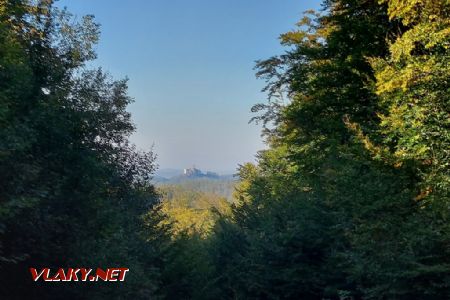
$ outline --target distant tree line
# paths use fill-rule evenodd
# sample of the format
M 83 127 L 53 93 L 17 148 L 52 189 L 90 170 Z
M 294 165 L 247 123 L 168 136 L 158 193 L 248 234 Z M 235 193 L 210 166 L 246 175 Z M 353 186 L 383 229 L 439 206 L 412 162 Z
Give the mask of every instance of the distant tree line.
M 155 185 L 164 189 L 167 188 L 171 189 L 177 187 L 181 187 L 186 190 L 190 190 L 208 194 L 215 195 L 226 198 L 230 202 L 234 202 L 233 194 L 238 181 L 237 178 L 227 177 L 211 178 L 199 177 L 201 178 L 179 177 L 175 177 L 168 180 L 156 183 Z

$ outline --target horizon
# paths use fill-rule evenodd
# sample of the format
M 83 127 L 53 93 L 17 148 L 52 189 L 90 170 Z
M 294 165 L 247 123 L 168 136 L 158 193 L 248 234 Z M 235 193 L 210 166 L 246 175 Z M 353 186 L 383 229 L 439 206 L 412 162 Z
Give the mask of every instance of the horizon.
M 174 176 L 183 175 L 183 170 L 188 169 L 194 168 L 199 170 L 204 174 L 208 172 L 216 173 L 220 176 L 226 176 L 233 175 L 237 173 L 237 170 L 224 170 L 206 169 L 196 166 L 189 166 L 191 167 L 177 168 L 157 168 L 153 174 L 153 177 L 161 177 L 169 179 Z M 164 174 L 174 174 L 172 175 L 162 175 Z

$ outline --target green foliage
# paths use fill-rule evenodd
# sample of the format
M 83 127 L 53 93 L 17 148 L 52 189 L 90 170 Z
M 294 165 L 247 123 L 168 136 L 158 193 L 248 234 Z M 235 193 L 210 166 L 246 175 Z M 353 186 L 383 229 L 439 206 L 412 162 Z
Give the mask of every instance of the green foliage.
M 158 191 L 162 196 L 161 203 L 161 211 L 169 217 L 162 224 L 172 224 L 172 233 L 176 236 L 181 234 L 192 235 L 198 235 L 205 238 L 210 234 L 215 222 L 220 215 L 224 215 L 229 213 L 229 204 L 225 198 L 212 193 L 206 193 L 187 188 L 185 185 L 173 184 L 159 186 Z
M 386 112 L 381 115 L 381 131 L 383 138 L 383 144 L 390 149 L 396 163 L 401 164 L 411 161 L 415 162 L 416 171 L 422 178 L 420 199 L 425 202 L 441 202 L 448 203 L 450 192 L 450 166 L 449 161 L 450 135 L 449 131 L 450 121 L 448 109 L 450 103 L 448 79 L 450 75 L 450 22 L 449 18 L 450 8 L 448 1 L 419 1 L 415 3 L 405 3 L 401 5 L 394 1 L 389 1 L 390 18 L 394 19 L 398 18 L 409 28 L 390 45 L 390 55 L 384 59 L 373 59 L 372 64 L 376 73 L 376 91 Z
M 142 217 L 157 201 L 155 190 L 149 182 L 154 160 L 153 153 L 139 153 L 128 142 L 128 137 L 134 128 L 125 107 L 131 102 L 125 80 L 114 81 L 101 70 L 87 70 L 85 63 L 94 58 L 93 45 L 98 39 L 98 26 L 90 15 L 75 23 L 69 13 L 54 8 L 51 1 L 0 1 L 0 263 L 0 299 L 47 298 L 59 299 L 63 293 L 66 298 L 102 299 L 106 297 L 124 298 L 133 297 L 148 298 L 157 294 L 163 251 L 167 233 L 148 220 L 144 223 Z M 107 267 L 127 267 L 132 270 L 126 283 L 120 286 L 96 285 L 83 287 L 68 285 L 37 285 L 30 280 L 29 267 L 49 267 L 53 269 L 78 266 Z M 147 243 L 148 238 L 157 239 Z
M 161 204 L 156 208 L 155 212 L 162 217 L 157 226 L 164 230 L 166 228 L 170 234 L 171 239 L 164 255 L 165 265 L 162 269 L 160 289 L 159 293 L 167 299 L 204 299 L 219 295 L 215 289 L 215 285 L 210 282 L 214 272 L 214 265 L 210 254 L 212 230 L 219 218 L 230 214 L 230 205 L 227 199 L 216 194 L 203 192 L 188 188 L 184 183 L 179 184 L 165 184 L 157 188 L 161 198 Z M 192 186 L 197 187 L 197 183 Z
M 265 125 L 264 133 L 271 149 L 259 152 L 258 165 L 247 164 L 241 167 L 236 196 L 239 201 L 233 209 L 233 215 L 217 223 L 214 239 L 215 262 L 223 270 L 217 274 L 217 287 L 227 298 L 248 299 L 444 299 L 449 297 L 448 228 L 449 131 L 448 124 L 448 1 L 386 1 L 326 0 L 324 13 L 308 12 L 294 31 L 281 35 L 281 42 L 290 48 L 285 54 L 257 63 L 258 76 L 266 79 L 270 103 L 257 105 L 252 109 L 263 113 L 255 119 Z
M 161 186 L 163 189 L 175 187 L 180 187 L 181 189 L 199 192 L 211 195 L 216 195 L 225 198 L 229 201 L 233 200 L 232 196 L 237 180 L 234 178 L 207 178 L 203 177 L 197 178 L 192 178 L 180 176 L 172 178 L 167 181 L 164 181 L 156 184 L 156 186 Z

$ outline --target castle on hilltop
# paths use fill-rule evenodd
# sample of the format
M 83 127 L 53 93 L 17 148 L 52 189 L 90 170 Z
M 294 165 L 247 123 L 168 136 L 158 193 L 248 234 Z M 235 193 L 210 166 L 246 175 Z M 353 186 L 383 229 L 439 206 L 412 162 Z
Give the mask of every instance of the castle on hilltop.
M 183 171 L 183 175 L 192 177 L 195 176 L 199 176 L 203 175 L 202 171 L 194 167 L 190 168 L 186 168 Z
M 217 173 L 208 171 L 205 173 L 204 174 L 201 170 L 194 167 L 190 168 L 185 168 L 183 171 L 183 175 L 187 177 L 203 177 L 214 178 L 218 178 L 219 176 Z

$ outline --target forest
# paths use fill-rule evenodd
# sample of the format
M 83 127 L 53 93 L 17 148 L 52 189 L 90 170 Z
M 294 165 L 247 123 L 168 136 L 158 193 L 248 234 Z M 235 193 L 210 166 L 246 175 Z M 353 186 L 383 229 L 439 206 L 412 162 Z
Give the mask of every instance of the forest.
M 254 121 L 263 126 L 262 134 L 268 147 L 257 154 L 257 162 L 240 165 L 232 202 L 217 195 L 168 187 L 164 189 L 155 188 L 151 181 L 156 167 L 155 153 L 139 151 L 128 139 L 135 128 L 127 107 L 133 100 L 127 93 L 127 79 L 114 79 L 103 69 L 89 67 L 96 56 L 94 48 L 99 39 L 99 25 L 91 14 L 75 20 L 69 11 L 56 7 L 52 0 L 0 0 L 0 299 L 397 299 L 450 299 L 450 2 L 446 0 L 324 0 L 320 11 L 307 11 L 290 32 L 279 33 L 284 53 L 258 61 L 255 68 L 256 76 L 266 81 L 267 102 L 253 105 Z M 67 282 L 63 283 L 33 282 L 29 267 L 55 269 L 73 267 L 125 267 L 130 269 L 124 282 Z

